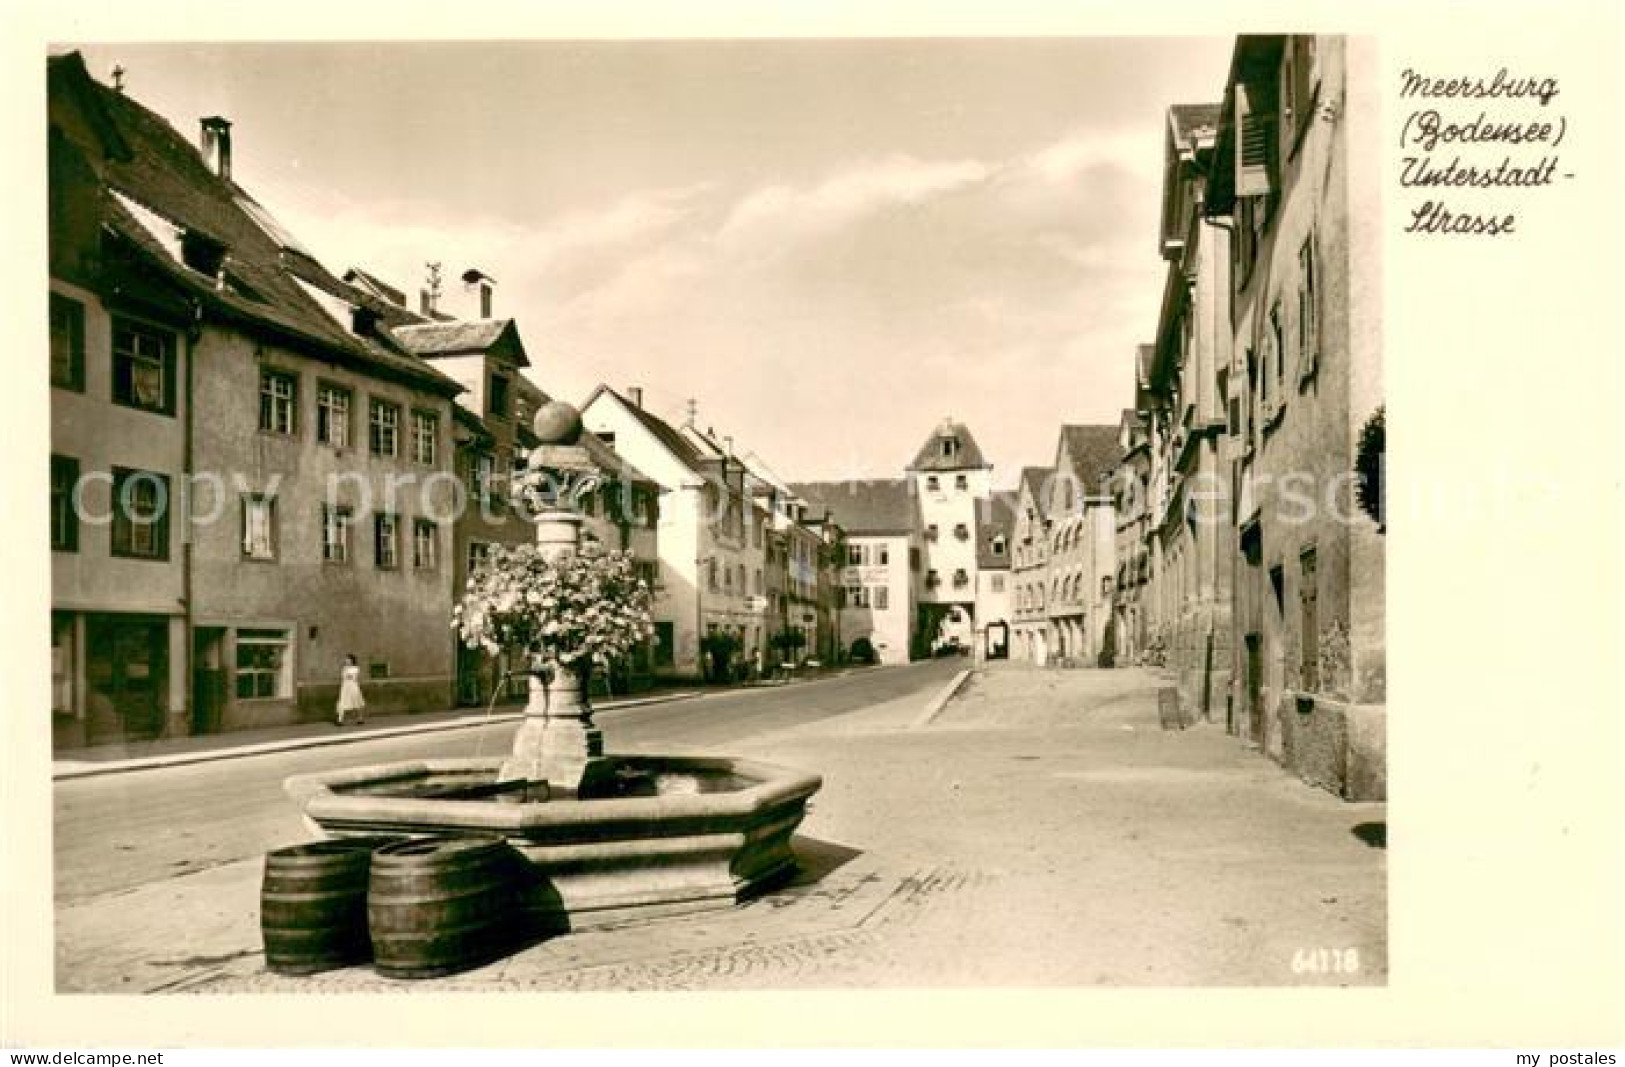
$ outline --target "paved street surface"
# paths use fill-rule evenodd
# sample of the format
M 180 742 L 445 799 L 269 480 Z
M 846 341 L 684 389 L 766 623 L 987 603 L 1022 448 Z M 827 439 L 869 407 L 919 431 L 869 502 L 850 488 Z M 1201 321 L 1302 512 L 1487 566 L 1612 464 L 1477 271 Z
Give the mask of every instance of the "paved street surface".
M 962 661 L 868 674 L 779 690 L 786 703 L 748 712 L 744 694 L 631 710 L 604 720 L 613 748 L 641 748 L 678 732 L 691 744 L 820 771 L 825 780 L 796 844 L 805 869 L 793 886 L 736 909 L 560 936 L 483 969 L 431 982 L 390 981 L 358 967 L 301 980 L 265 973 L 256 922 L 261 850 L 302 838 L 278 784 L 297 754 L 149 773 L 178 781 L 138 817 L 146 832 L 164 835 L 164 811 L 179 820 L 221 803 L 214 792 L 230 781 L 265 793 L 258 803 L 214 814 L 190 841 L 227 827 L 254 840 L 217 849 L 208 869 L 166 877 L 156 853 L 116 892 L 62 879 L 58 911 L 58 988 L 85 991 L 301 992 L 580 989 L 742 989 L 931 986 L 1372 984 L 1385 981 L 1385 852 L 1371 844 L 1385 806 L 1346 803 L 1297 781 L 1214 726 L 1167 734 L 1156 725 L 1156 677 L 1144 671 L 1045 671 L 1004 664 L 977 676 L 930 726 L 914 726 L 922 707 Z M 327 766 L 438 750 L 453 736 L 464 751 L 501 741 L 444 734 L 400 748 L 357 746 L 306 754 Z M 117 778 L 58 784 L 59 821 L 91 819 L 97 788 Z M 1353 974 L 1323 969 L 1321 949 L 1358 956 Z M 58 848 L 80 866 L 89 847 L 67 841 Z
M 413 734 L 168 768 L 56 782 L 54 794 L 56 900 L 73 902 L 250 857 L 309 838 L 309 834 L 281 786 L 288 776 L 362 764 L 431 757 L 471 756 L 506 752 L 517 725 L 511 716 L 499 725 Z M 741 738 L 842 713 L 915 692 L 929 693 L 952 675 L 956 665 L 940 662 L 901 668 L 857 671 L 844 676 L 783 686 L 716 691 L 670 703 L 604 710 L 596 716 L 612 752 L 709 750 L 720 753 Z M 320 723 L 277 732 L 324 742 L 348 736 L 346 730 Z M 372 720 L 371 725 L 386 731 L 395 720 L 416 721 L 417 715 Z M 202 740 L 232 745 L 230 736 Z

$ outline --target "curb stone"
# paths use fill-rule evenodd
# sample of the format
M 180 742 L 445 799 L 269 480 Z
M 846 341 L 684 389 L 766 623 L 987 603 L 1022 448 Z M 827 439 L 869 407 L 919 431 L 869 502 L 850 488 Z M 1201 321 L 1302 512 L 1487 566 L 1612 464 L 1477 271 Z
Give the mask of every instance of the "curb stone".
M 911 728 L 919 728 L 930 725 L 941 713 L 970 677 L 971 669 L 966 668 L 961 670 L 940 690 L 936 693 L 917 719 L 911 724 Z
M 71 763 L 53 768 L 52 781 L 58 781 L 159 769 L 306 749 L 516 722 L 523 717 L 523 712 L 506 712 L 493 715 L 470 715 L 444 721 L 340 734 L 319 734 L 306 737 L 195 752 L 135 758 L 104 763 Z M 596 713 L 605 714 L 649 705 L 699 699 L 704 693 L 679 693 L 649 698 L 635 698 L 595 708 Z

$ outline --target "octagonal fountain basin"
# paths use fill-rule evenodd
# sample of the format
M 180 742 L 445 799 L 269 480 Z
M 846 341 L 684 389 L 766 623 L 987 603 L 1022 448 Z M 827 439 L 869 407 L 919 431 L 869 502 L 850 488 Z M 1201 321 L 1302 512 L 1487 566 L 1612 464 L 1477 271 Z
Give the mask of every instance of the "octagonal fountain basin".
M 761 762 L 723 757 L 675 757 L 628 755 L 592 759 L 577 795 L 551 794 L 543 783 L 498 782 L 501 759 L 432 759 L 350 768 L 289 778 L 284 787 L 314 829 L 325 836 L 482 834 L 503 837 L 528 863 L 521 893 L 528 919 L 542 932 L 557 932 L 638 918 L 729 906 L 779 884 L 796 869 L 790 840 L 821 777 Z

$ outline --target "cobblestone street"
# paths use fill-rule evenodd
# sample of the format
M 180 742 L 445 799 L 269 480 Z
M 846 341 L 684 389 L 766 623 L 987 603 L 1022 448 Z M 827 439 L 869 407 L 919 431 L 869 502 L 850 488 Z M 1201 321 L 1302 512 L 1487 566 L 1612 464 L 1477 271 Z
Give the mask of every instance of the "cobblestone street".
M 826 780 L 797 842 L 804 869 L 794 884 L 740 908 L 581 932 L 535 945 L 499 963 L 451 978 L 412 982 L 383 979 L 361 967 L 296 980 L 264 972 L 255 923 L 259 863 L 246 862 L 62 910 L 66 926 L 85 924 L 96 910 L 161 907 L 184 913 L 206 898 L 223 909 L 218 938 L 190 940 L 198 955 L 140 979 L 145 988 L 206 993 L 503 990 L 665 990 L 1021 986 L 1371 984 L 1386 980 L 1385 852 L 1366 843 L 1385 818 L 1383 805 L 1349 804 L 1304 785 L 1213 726 L 1168 733 L 1156 724 L 1156 678 L 1144 671 L 1049 671 L 1002 665 L 976 676 L 932 724 L 914 728 L 920 701 L 906 698 L 752 739 L 737 751 L 823 772 Z M 1311 959 L 1319 950 L 1354 951 L 1354 973 L 1320 972 Z M 82 972 L 104 990 L 111 975 Z

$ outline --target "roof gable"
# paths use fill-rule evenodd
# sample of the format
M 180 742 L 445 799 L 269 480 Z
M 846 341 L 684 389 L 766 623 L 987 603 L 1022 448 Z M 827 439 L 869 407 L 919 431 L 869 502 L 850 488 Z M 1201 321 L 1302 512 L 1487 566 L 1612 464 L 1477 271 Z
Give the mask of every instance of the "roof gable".
M 1106 495 L 1111 472 L 1124 454 L 1119 441 L 1120 425 L 1063 425 L 1057 448 L 1056 470 L 1069 472 L 1082 487 L 1085 495 Z
M 447 396 L 462 392 L 460 385 L 409 354 L 397 350 L 387 336 L 358 333 L 328 310 L 300 282 L 369 312 L 377 301 L 335 278 L 290 239 L 279 240 L 280 228 L 265 224 L 269 216 L 239 185 L 210 171 L 196 148 L 159 115 L 91 78 L 77 53 L 48 61 L 51 125 L 69 141 L 94 128 L 101 151 L 79 151 L 87 172 L 73 176 L 92 185 L 99 224 L 142 257 L 143 263 L 187 290 L 196 304 L 215 320 L 263 328 L 292 345 L 314 346 L 322 355 Z M 201 239 L 225 252 L 204 274 L 185 254 L 186 242 Z M 107 138 L 124 151 L 108 151 Z
M 964 424 L 948 418 L 936 428 L 922 445 L 908 470 L 918 472 L 938 472 L 983 469 L 989 467 L 975 438 Z
M 705 457 L 676 429 L 664 420 L 624 397 L 611 387 L 601 383 L 582 406 L 583 410 L 587 409 L 602 397 L 607 397 L 612 402 L 617 404 L 640 425 L 679 462 L 698 474 L 703 473 L 702 466 Z
M 915 529 L 917 514 L 917 504 L 912 481 L 907 479 L 860 479 L 830 482 L 790 483 L 792 493 L 808 502 L 809 506 L 822 510 L 849 535 L 908 535 Z

